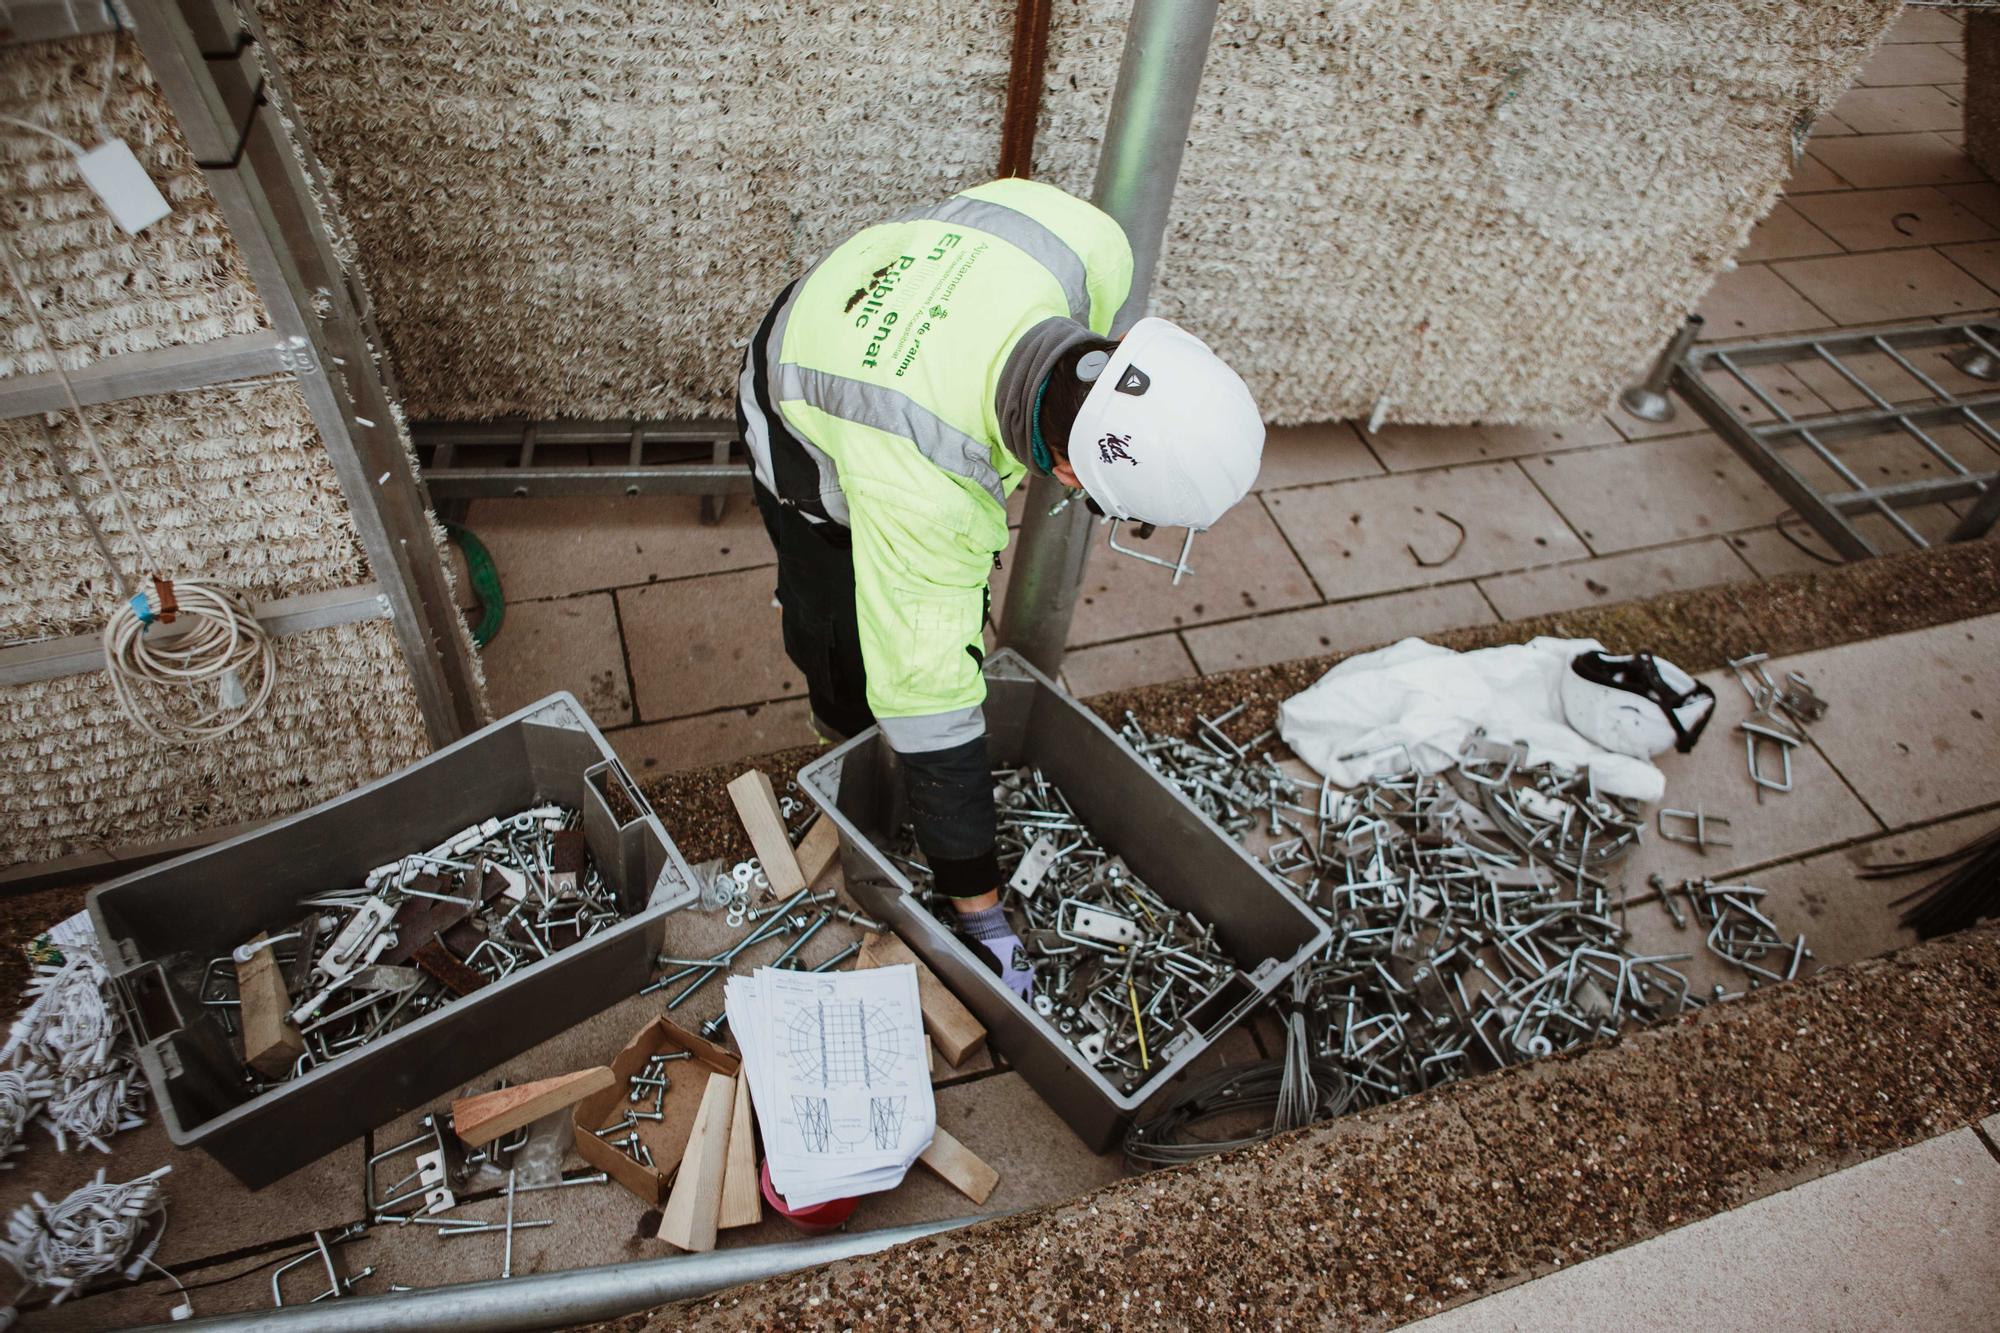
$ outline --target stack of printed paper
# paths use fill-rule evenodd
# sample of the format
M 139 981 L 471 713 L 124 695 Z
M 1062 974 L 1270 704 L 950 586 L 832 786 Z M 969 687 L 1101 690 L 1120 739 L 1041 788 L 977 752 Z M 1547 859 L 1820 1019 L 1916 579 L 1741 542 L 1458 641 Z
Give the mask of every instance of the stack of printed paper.
M 726 1009 L 762 1132 L 773 1186 L 792 1209 L 894 1188 L 934 1136 L 935 1114 L 915 969 L 908 964 L 849 972 L 811 973 L 761 968 L 751 977 L 731 977 L 726 984 Z

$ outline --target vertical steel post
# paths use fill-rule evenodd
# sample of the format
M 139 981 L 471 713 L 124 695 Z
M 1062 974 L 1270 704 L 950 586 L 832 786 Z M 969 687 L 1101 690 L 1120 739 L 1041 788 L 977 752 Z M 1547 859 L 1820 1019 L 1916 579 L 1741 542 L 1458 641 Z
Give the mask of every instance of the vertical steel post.
M 1112 334 L 1121 334 L 1145 312 L 1218 7 L 1217 0 L 1135 0 L 1093 188 L 1093 202 L 1121 224 L 1131 244 L 1135 263 L 1130 297 L 1113 322 Z M 1050 677 L 1060 670 L 1088 548 L 1090 514 L 1080 502 L 1051 517 L 1049 512 L 1062 497 L 1063 487 L 1051 478 L 1036 476 L 1030 482 L 1021 539 L 1000 628 L 1000 644 L 1014 648 Z

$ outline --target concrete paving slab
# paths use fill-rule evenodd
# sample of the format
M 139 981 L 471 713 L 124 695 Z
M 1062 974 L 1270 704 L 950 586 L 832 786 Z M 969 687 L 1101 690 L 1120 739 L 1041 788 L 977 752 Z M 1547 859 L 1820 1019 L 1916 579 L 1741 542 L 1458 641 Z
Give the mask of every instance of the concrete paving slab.
M 1785 574 L 1815 572 L 1845 563 L 1813 529 L 1794 519 L 1783 526 L 1730 535 L 1729 542 L 1763 579 Z M 1958 518 L 1949 506 L 1927 506 L 1899 511 L 1902 517 L 1934 544 L 1942 539 Z M 1853 526 L 1879 550 L 1886 553 L 1909 549 L 1909 540 L 1882 515 L 1869 514 L 1858 517 Z
M 1915 250 L 1780 261 L 1772 266 L 1778 274 L 1842 326 L 1953 314 L 1989 308 L 2000 302 L 2000 297 L 1936 251 Z M 1912 90 L 1885 90 L 1900 93 Z
M 1790 205 L 1781 202 L 1754 227 L 1749 239 L 1737 257 L 1745 263 L 1840 252 L 1841 245 Z
M 545 598 L 776 563 L 755 507 L 744 497 L 733 498 L 720 525 L 700 525 L 698 496 L 480 500 L 469 507 L 467 525 L 491 551 L 509 600 Z
M 1826 553 L 1825 544 L 1801 523 L 1786 524 L 1783 530 L 1776 526 L 1733 534 L 1726 539 L 1732 548 L 1762 578 L 1767 579 L 1786 574 L 1814 572 L 1842 562 Z
M 1097 693 L 1186 678 L 1198 673 L 1178 634 L 1166 633 L 1081 649 L 1065 655 L 1062 674 L 1066 688 L 1076 697 L 1088 697 Z
M 1828 1328 L 1883 1330 L 1986 1327 L 2000 1299 L 2000 1170 L 1972 1131 L 1962 1130 L 1860 1165 L 1409 1325 L 1426 1333 L 1614 1325 L 1633 1330 Z
M 756 757 L 784 748 L 811 743 L 817 738 L 810 724 L 810 706 L 802 697 L 715 712 L 673 721 L 626 727 L 606 736 L 635 776 L 684 770 Z
M 1330 596 L 1346 599 L 1553 563 L 1588 553 L 1559 515 L 1512 463 L 1494 463 L 1352 481 L 1277 493 L 1265 501 L 1320 586 Z M 1464 540 L 1452 554 L 1458 537 L 1454 522 L 1464 527 Z M 1593 450 L 1561 457 L 1590 457 L 1606 451 Z M 1442 563 L 1427 567 L 1419 559 Z
M 1377 646 L 1411 635 L 1424 636 L 1497 619 L 1472 582 L 1460 582 L 1338 603 L 1186 631 L 1183 637 L 1203 673 L 1276 663 L 1330 652 Z
M 1581 607 L 1607 605 L 1666 592 L 1743 581 L 1755 573 L 1722 539 L 1712 538 L 1480 580 L 1478 586 L 1505 619 L 1518 619 Z
M 1320 595 L 1264 506 L 1252 500 L 1233 508 L 1213 529 L 1196 537 L 1189 559 L 1194 572 L 1175 587 L 1170 571 L 1109 551 L 1103 529 L 1091 528 L 1092 543 L 1070 635 L 1070 645 L 1081 646 L 1317 602 Z M 1120 529 L 1120 543 L 1170 560 L 1178 554 L 1185 532 L 1180 529 L 1162 529 L 1143 542 L 1129 526 Z M 993 588 L 995 607 L 1002 605 L 1000 588 Z M 1272 497 L 1302 495 L 1310 491 L 1286 491 Z
M 804 678 L 785 655 L 779 613 L 773 605 L 773 570 L 755 569 L 623 590 L 617 594 L 640 720 L 659 721 L 803 694 Z
M 1963 29 L 1957 16 L 1949 11 L 1914 8 L 1908 10 L 1892 24 L 1883 40 L 1885 45 L 1913 42 L 1960 42 L 1963 37 Z
M 511 712 L 559 689 L 573 692 L 599 727 L 622 725 L 633 721 L 633 709 L 617 615 L 611 594 L 600 593 L 548 601 L 509 604 L 501 632 L 481 653 L 488 677 L 489 699 L 496 716 Z
M 1956 203 L 1992 224 L 2000 225 L 2000 186 L 1986 179 L 1983 173 L 1967 183 L 1943 186 L 1942 192 Z
M 1784 193 L 1788 198 L 1823 191 L 1848 188 L 1848 183 L 1826 164 L 1816 151 L 1821 146 L 1838 140 L 1819 135 L 1816 128 L 1812 149 L 1795 165 L 1785 185 Z
M 1786 509 L 1783 501 L 1719 437 L 1704 434 L 1682 438 L 1646 441 L 1615 448 L 1545 456 L 1522 462 L 1527 474 L 1598 555 L 1769 525 Z
M 2000 243 L 1985 241 L 1942 247 L 1940 252 L 1989 288 L 2000 282 Z
M 1748 697 L 1728 671 L 1700 675 L 1717 696 L 1716 714 L 1694 751 L 1685 755 L 1672 750 L 1654 759 L 1667 781 L 1662 807 L 1689 810 L 1701 805 L 1706 815 L 1730 818 L 1730 847 L 1711 847 L 1704 855 L 1694 847 L 1665 840 L 1654 823 L 1628 864 L 1625 880 L 1636 890 L 1655 871 L 1671 880 L 1704 876 L 1720 878 L 1740 867 L 1767 863 L 1881 831 L 1882 826 L 1816 750 L 1803 746 L 1793 752 L 1794 791 L 1789 794 L 1767 792 L 1761 805 L 1748 775 L 1745 739 L 1735 728 L 1751 714 Z
M 1895 899 L 1929 880 L 1928 874 L 1890 880 L 1863 880 L 1854 873 L 1863 865 L 1918 859 L 1951 850 L 2000 825 L 1999 811 L 1880 837 L 1746 874 L 1709 873 L 1720 882 L 1745 882 L 1767 891 L 1757 904 L 1787 940 L 1803 934 L 1812 957 L 1802 961 L 1798 975 L 1803 979 L 1821 970 L 1882 955 L 1918 942 L 1915 932 L 1900 925 Z M 1630 950 L 1639 955 L 1692 954 L 1691 959 L 1671 965 L 1689 978 L 1692 993 L 1706 998 L 1719 983 L 1728 994 L 1743 992 L 1751 978 L 1710 953 L 1696 929 L 1684 894 L 1674 900 L 1688 926 L 1676 926 L 1670 913 L 1658 903 L 1635 904 L 1626 913 Z M 1634 892 L 1643 892 L 1643 879 L 1627 874 L 1625 883 Z
M 1857 84 L 1866 87 L 1951 84 L 1964 80 L 1965 62 L 1955 44 L 1937 43 L 1895 43 L 1881 47 L 1862 68 L 1857 77 Z
M 1760 264 L 1747 264 L 1716 279 L 1698 308 L 1705 321 L 1704 337 L 1711 340 L 1771 336 L 1819 328 L 1833 322 L 1823 308 L 1781 280 L 1770 268 Z
M 1380 474 L 1384 468 L 1362 441 L 1358 427 L 1350 422 L 1269 428 L 1255 488 L 1260 491 L 1342 480 L 1354 477 Z
M 1808 152 L 1850 184 L 1863 188 L 1950 184 L 1985 181 L 1984 173 L 1967 157 L 1961 146 L 1930 130 L 1911 133 L 1862 136 L 1815 143 Z
M 1849 251 L 1871 251 L 1992 239 L 1994 228 L 1929 185 L 1903 188 L 1862 190 L 1803 198 L 1794 205 L 1802 216 Z
M 1843 646 L 1773 663 L 1772 672 L 1799 670 L 1831 704 L 1830 712 L 1811 730 L 1814 744 L 1880 817 L 1893 827 L 1982 806 L 2000 796 L 2000 655 L 2000 617 L 1990 616 Z
M 1519 426 L 1448 426 L 1392 425 L 1372 434 L 1363 431 L 1363 437 L 1390 471 L 1404 471 L 1514 458 L 1541 453 L 1619 443 L 1622 437 L 1604 416 L 1595 416 L 1553 427 Z
M 1831 113 L 1856 132 L 1864 135 L 1924 131 L 1943 131 L 1957 128 L 1962 122 L 1963 113 L 1959 103 L 1935 87 L 1853 88 L 1837 100 Z

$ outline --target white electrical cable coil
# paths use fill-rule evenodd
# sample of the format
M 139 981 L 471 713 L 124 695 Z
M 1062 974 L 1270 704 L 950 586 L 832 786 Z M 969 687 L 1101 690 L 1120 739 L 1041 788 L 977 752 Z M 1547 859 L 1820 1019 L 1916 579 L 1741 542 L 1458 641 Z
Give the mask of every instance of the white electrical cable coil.
M 168 744 L 196 743 L 225 735 L 262 709 L 276 678 L 275 651 L 269 634 L 257 620 L 247 599 L 236 591 L 196 581 L 176 581 L 170 585 L 176 604 L 171 636 L 144 620 L 133 605 L 121 606 L 107 622 L 102 639 L 107 671 L 117 698 L 130 719 L 153 739 Z M 212 684 L 216 703 L 207 706 L 198 690 Z M 155 616 L 162 612 L 157 592 L 146 599 Z M 146 687 L 159 687 L 148 701 Z

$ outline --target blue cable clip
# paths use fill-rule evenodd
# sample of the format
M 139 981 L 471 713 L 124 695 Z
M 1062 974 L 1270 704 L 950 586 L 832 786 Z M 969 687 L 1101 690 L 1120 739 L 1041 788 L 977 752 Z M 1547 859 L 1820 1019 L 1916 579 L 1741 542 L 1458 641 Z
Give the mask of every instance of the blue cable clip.
M 158 619 L 144 593 L 132 595 L 130 602 L 136 616 L 144 627 L 148 627 Z

